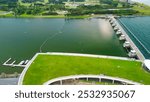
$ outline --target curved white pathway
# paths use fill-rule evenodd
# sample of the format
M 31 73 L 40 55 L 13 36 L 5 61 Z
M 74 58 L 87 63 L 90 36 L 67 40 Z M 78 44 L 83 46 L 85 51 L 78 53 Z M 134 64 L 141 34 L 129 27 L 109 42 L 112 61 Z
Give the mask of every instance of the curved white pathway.
M 88 80 L 88 78 L 97 79 L 99 79 L 99 82 L 101 82 L 101 79 L 113 80 L 112 81 L 113 84 L 115 81 L 120 81 L 118 82 L 129 84 L 136 85 L 140 85 L 140 83 L 135 82 L 128 80 L 120 78 L 113 77 L 101 75 L 75 75 L 71 76 L 68 76 L 56 78 L 48 81 L 43 84 L 45 85 L 49 85 L 55 82 L 60 81 L 61 84 L 63 80 L 73 79 L 77 79 L 84 78 Z

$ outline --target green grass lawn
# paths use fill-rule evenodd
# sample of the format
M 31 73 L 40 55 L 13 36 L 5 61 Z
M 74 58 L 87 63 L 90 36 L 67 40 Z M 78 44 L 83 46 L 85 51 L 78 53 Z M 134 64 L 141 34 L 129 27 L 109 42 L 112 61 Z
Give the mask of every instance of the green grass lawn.
M 79 16 L 81 15 L 77 16 L 72 16 L 58 15 L 45 15 L 47 16 L 39 15 L 30 15 L 25 14 L 17 16 L 17 18 L 64 18 L 77 19 L 82 19 L 91 17 L 88 15 L 83 15 Z M 16 17 L 12 14 L 8 14 L 6 15 L 0 15 L 0 17 L 10 17 L 14 18 Z
M 24 14 L 17 17 L 24 18 L 65 18 L 65 16 L 63 15 L 45 15 L 47 16 L 39 15 L 30 15 Z
M 44 3 L 49 3 L 49 0 L 44 0 Z
M 104 74 L 104 75 L 116 77 L 128 79 L 133 81 L 138 82 L 145 84 L 150 84 L 150 73 L 146 72 L 142 67 L 141 62 L 131 61 L 120 60 L 108 59 L 100 58 L 82 57 L 70 56 L 52 55 L 39 55 L 34 61 L 29 68 L 25 75 L 23 82 L 23 84 L 32 84 L 30 85 L 42 84 L 46 82 L 51 79 L 59 77 L 71 75 L 90 74 L 97 75 Z
M 31 5 L 33 3 L 23 3 L 22 0 L 18 0 L 18 2 L 20 5 L 27 6 L 27 7 Z
M 141 4 L 139 4 L 133 7 L 133 9 L 137 11 L 140 11 L 138 12 L 142 15 L 150 15 L 150 6 L 145 5 Z

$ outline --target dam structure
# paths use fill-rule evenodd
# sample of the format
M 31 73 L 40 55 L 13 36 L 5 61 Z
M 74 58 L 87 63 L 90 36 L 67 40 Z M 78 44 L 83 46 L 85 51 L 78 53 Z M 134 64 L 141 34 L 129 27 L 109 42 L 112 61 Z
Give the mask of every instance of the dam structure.
M 110 16 L 112 17 L 109 17 L 109 21 L 117 35 L 120 36 L 119 39 L 120 40 L 125 41 L 123 45 L 123 47 L 127 48 L 131 47 L 130 48 L 128 55 L 129 57 L 133 58 L 137 58 L 141 61 L 143 62 L 145 59 L 144 55 L 143 55 L 139 49 L 134 43 L 126 32 L 122 27 L 119 22 L 118 22 L 114 16 Z

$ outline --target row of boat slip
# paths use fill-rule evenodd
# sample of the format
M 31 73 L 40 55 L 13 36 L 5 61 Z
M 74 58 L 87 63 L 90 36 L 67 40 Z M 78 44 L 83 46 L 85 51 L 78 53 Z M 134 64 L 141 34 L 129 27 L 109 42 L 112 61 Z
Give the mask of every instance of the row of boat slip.
M 24 60 L 17 64 L 16 63 L 15 64 L 16 60 L 15 61 L 11 61 L 11 58 L 10 58 L 2 64 L 5 66 L 16 67 L 24 67 L 28 64 L 29 60 Z

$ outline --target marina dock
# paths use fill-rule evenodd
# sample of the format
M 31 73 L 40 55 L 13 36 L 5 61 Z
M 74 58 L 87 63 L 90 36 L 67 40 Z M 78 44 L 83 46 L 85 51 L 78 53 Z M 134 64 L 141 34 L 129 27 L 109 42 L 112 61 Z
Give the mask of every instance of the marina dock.
M 15 67 L 24 67 L 22 68 L 26 67 L 27 63 L 28 65 L 29 60 L 25 60 L 24 62 L 24 60 L 22 61 L 18 64 L 14 63 L 16 62 L 16 60 L 10 63 L 9 63 L 11 60 L 11 58 L 10 58 L 3 63 L 4 66 Z
M 122 35 L 125 36 L 125 41 L 129 42 L 130 46 L 133 50 L 130 51 L 133 51 L 134 50 L 139 60 L 143 61 L 142 62 L 146 59 L 145 58 L 141 52 L 138 48 L 130 38 L 128 35 L 119 23 L 112 15 L 110 18 L 110 23 L 113 27 L 115 24 L 117 28 L 118 26 L 119 32 L 121 32 Z M 111 23 L 112 22 L 114 23 Z

